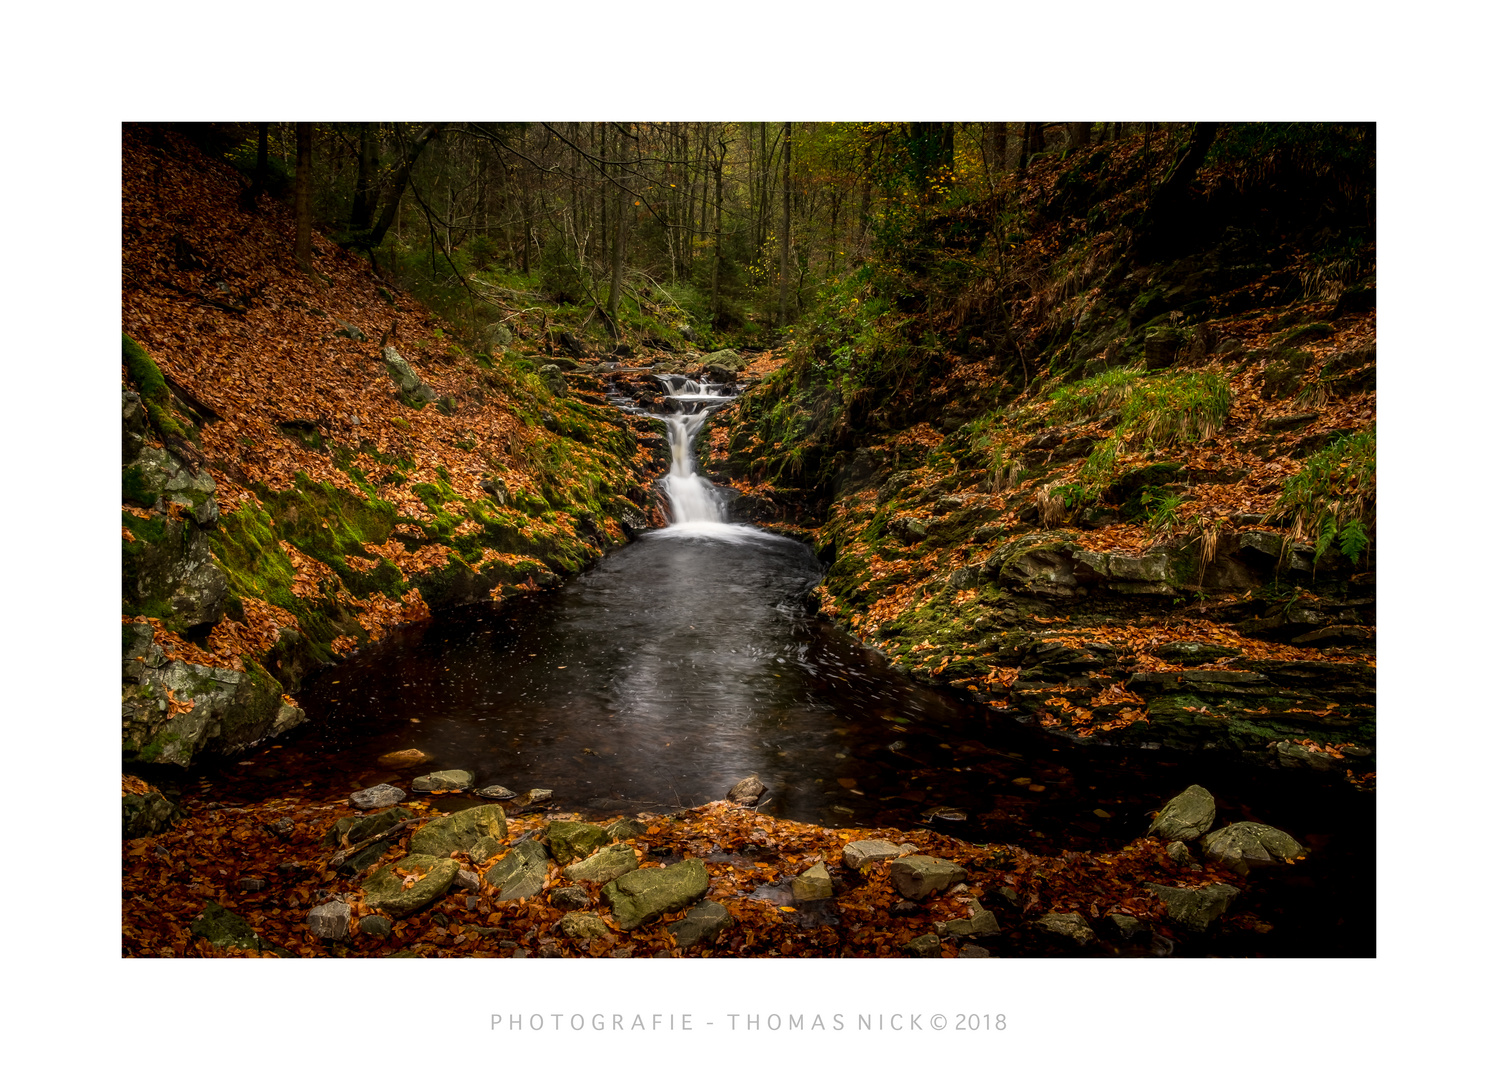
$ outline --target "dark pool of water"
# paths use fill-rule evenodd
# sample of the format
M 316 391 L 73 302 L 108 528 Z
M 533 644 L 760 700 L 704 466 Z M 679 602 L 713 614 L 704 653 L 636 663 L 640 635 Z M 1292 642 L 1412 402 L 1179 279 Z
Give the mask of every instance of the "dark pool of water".
M 969 839 L 1020 843 L 1035 851 L 1117 847 L 1142 834 L 1154 809 L 1191 782 L 1214 792 L 1223 822 L 1254 817 L 1292 832 L 1313 847 L 1306 880 L 1290 881 L 1294 928 L 1276 936 L 1281 955 L 1372 955 L 1372 798 L 1299 774 L 1245 770 L 1234 761 L 1079 748 L 907 679 L 875 652 L 808 613 L 803 599 L 821 572 L 805 545 L 757 529 L 720 527 L 695 536 L 665 529 L 605 558 L 596 567 L 548 595 L 447 612 L 422 627 L 407 629 L 310 681 L 298 696 L 311 721 L 294 737 L 296 756 L 356 787 L 391 777 L 374 762 L 382 753 L 414 746 L 434 756 L 429 768 L 466 768 L 480 784 L 551 788 L 561 809 L 628 812 L 686 806 L 722 798 L 735 781 L 755 773 L 769 788 L 760 809 L 785 817 L 831 825 L 931 826 Z

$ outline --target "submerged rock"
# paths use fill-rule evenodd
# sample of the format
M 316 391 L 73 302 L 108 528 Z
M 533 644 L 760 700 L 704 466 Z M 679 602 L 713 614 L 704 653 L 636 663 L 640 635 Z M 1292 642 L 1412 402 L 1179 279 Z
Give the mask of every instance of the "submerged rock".
M 831 898 L 833 894 L 833 883 L 825 863 L 819 860 L 814 865 L 792 880 L 791 885 L 793 898 L 797 901 L 811 901 Z
M 387 768 L 398 768 L 417 767 L 433 759 L 430 755 L 418 749 L 411 748 L 384 754 L 377 758 L 377 764 Z
M 349 802 L 355 807 L 362 810 L 377 809 L 394 806 L 405 799 L 407 792 L 390 784 L 380 784 L 352 793 L 349 797 Z
M 750 776 L 739 781 L 731 788 L 726 796 L 728 800 L 743 806 L 754 806 L 768 788 L 755 776 Z
M 1198 785 L 1192 785 L 1170 800 L 1157 816 L 1147 831 L 1147 836 L 1154 836 L 1166 841 L 1188 841 L 1198 839 L 1210 829 L 1215 816 L 1215 801 L 1211 793 Z
M 631 930 L 666 913 L 688 907 L 703 897 L 709 886 L 709 878 L 704 863 L 698 859 L 688 859 L 668 867 L 635 870 L 604 886 L 603 894 L 621 928 Z
M 491 785 L 476 790 L 474 794 L 484 798 L 502 801 L 516 799 L 518 794 L 500 785 Z
M 413 791 L 424 792 L 447 790 L 466 790 L 474 784 L 474 774 L 466 770 L 445 770 L 431 773 L 415 778 L 412 782 Z

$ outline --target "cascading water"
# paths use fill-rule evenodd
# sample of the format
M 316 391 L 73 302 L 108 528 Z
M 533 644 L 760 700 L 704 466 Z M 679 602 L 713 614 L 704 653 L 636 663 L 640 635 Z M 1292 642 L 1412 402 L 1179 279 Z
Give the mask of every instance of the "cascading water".
M 728 538 L 750 530 L 727 522 L 723 498 L 713 484 L 696 472 L 693 445 L 705 421 L 714 410 L 730 403 L 736 398 L 735 387 L 698 381 L 679 375 L 657 375 L 667 390 L 668 413 L 654 414 L 665 423 L 671 454 L 670 470 L 662 482 L 671 510 L 671 524 L 661 532 L 677 535 L 712 535 Z

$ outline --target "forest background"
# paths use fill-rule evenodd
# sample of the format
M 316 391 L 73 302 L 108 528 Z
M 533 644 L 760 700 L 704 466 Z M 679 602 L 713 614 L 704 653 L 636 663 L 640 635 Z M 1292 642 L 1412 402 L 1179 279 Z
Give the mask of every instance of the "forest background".
M 416 54 L 371 61 L 347 24 L 284 5 L 211 17 L 181 4 L 110 14 L 11 69 L 42 112 L 23 145 L 30 168 L 6 170 L 5 193 L 19 214 L 7 274 L 18 354 L 39 374 L 83 346 L 91 355 L 81 374 L 38 379 L 38 388 L 66 409 L 25 408 L 6 434 L 13 461 L 44 462 L 68 477 L 76 525 L 15 531 L 9 559 L 52 569 L 19 577 L 11 618 L 37 619 L 28 647 L 12 669 L 35 672 L 15 712 L 26 720 L 19 750 L 37 771 L 11 789 L 17 806 L 49 806 L 75 836 L 87 820 L 113 820 L 113 521 L 113 383 L 93 356 L 118 333 L 118 150 L 121 119 L 453 115 L 482 100 L 509 117 L 996 119 L 1114 113 L 1133 118 L 1374 118 L 1379 120 L 1385 405 L 1383 657 L 1380 688 L 1388 723 L 1381 818 L 1380 961 L 1358 964 L 1208 964 L 1212 995 L 1180 993 L 1201 965 L 1012 965 L 943 971 L 940 987 L 921 968 L 884 963 L 735 971 L 721 1012 L 1007 1012 L 1012 1021 L 1002 1043 L 882 1041 L 877 1049 L 892 1065 L 944 1046 L 961 1063 L 1019 1068 L 1106 1062 L 1121 1076 L 1159 1067 L 1145 1043 L 1170 1042 L 1173 1057 L 1213 1048 L 1213 1023 L 1238 1011 L 1286 1024 L 1276 1059 L 1301 1068 L 1458 1053 L 1474 1028 L 1472 1006 L 1409 988 L 1445 981 L 1429 962 L 1421 911 L 1399 863 L 1417 848 L 1426 867 L 1457 863 L 1412 817 L 1418 805 L 1462 784 L 1447 744 L 1460 738 L 1465 760 L 1483 760 L 1492 740 L 1459 673 L 1484 671 L 1470 588 L 1428 590 L 1411 570 L 1433 531 L 1479 519 L 1472 466 L 1491 382 L 1492 347 L 1476 341 L 1492 227 L 1481 212 L 1495 163 L 1473 115 L 1484 84 L 1478 28 L 1455 20 L 1455 5 L 1436 5 L 1418 26 L 1393 29 L 1344 5 L 1276 4 L 1205 18 L 1196 6 L 1076 7 L 1062 26 L 1008 12 L 871 4 L 804 11 L 785 4 L 717 14 L 666 4 L 645 14 L 577 4 L 563 22 L 553 13 L 442 11 L 440 28 L 413 35 L 388 6 L 360 11 L 371 33 L 400 30 L 389 50 Z M 19 950 L 34 1000 L 16 1026 L 67 1046 L 87 1023 L 101 1064 L 159 1009 L 134 1003 L 171 1001 L 172 1025 L 192 1051 L 214 1049 L 230 1011 L 237 1028 L 269 1033 L 309 1070 L 341 1053 L 338 1031 L 365 997 L 369 974 L 325 965 L 233 971 L 119 964 L 112 892 L 117 868 L 102 867 L 91 900 L 52 933 L 27 935 Z M 572 971 L 525 969 L 522 992 L 488 965 L 441 973 L 442 990 L 401 990 L 402 1027 L 483 1052 L 489 1015 L 523 1000 L 527 1012 L 614 1010 L 618 991 Z M 631 999 L 652 1012 L 704 1012 L 699 989 L 726 973 L 711 967 L 656 972 L 630 961 Z M 706 1053 L 723 1041 L 713 1028 L 651 1041 L 559 1039 L 564 1054 L 607 1053 L 625 1074 L 683 1050 Z M 775 1055 L 828 1064 L 848 1051 L 830 1038 L 774 1045 Z M 18 40 L 61 41 L 57 22 L 29 15 L 17 23 Z M 558 1041 L 536 1039 L 505 1051 L 551 1056 Z M 1384 1034 L 1350 1041 L 1334 1033 L 1367 1030 L 1374 1016 Z M 1151 1002 L 1173 1001 L 1169 1022 L 1151 1014 Z M 59 800 L 52 766 L 73 776 Z M 459 26 L 487 26 L 492 46 Z

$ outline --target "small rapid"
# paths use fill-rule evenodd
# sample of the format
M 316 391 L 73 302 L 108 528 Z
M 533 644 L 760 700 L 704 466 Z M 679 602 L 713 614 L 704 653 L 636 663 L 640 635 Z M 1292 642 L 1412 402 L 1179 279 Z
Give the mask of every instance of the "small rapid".
M 652 535 L 709 537 L 738 543 L 753 535 L 763 535 L 762 530 L 728 522 L 724 497 L 709 480 L 697 473 L 695 461 L 695 442 L 708 417 L 718 409 L 733 402 L 738 396 L 738 386 L 699 381 L 676 374 L 655 375 L 665 388 L 667 412 L 650 414 L 664 423 L 671 454 L 671 463 L 667 475 L 660 481 L 670 508 L 670 524 Z

